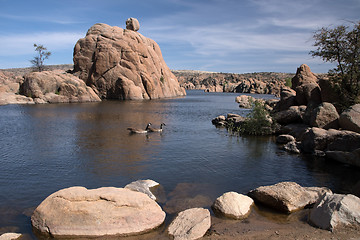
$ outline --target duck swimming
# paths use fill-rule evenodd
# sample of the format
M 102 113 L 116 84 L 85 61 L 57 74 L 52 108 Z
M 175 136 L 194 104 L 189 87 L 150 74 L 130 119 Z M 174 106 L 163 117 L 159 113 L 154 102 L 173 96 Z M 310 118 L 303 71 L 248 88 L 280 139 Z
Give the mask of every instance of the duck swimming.
M 140 134 L 147 133 L 149 129 L 149 127 L 151 124 L 152 123 L 148 123 L 145 129 L 129 128 L 126 129 L 130 131 L 130 133 L 135 133 Z
M 150 132 L 162 132 L 163 128 L 163 126 L 167 126 L 166 125 L 165 123 L 161 123 L 160 128 L 153 128 L 149 127 L 148 130 Z

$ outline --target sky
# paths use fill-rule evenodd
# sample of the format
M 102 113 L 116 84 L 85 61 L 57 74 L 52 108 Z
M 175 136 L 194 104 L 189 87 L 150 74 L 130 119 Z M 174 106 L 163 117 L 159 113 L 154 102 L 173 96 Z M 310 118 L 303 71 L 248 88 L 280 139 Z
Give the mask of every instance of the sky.
M 30 61 L 35 55 L 34 43 L 44 45 L 52 54 L 44 64 L 72 64 L 73 49 L 77 41 L 85 36 L 88 29 L 95 23 L 103 23 L 124 28 L 126 19 L 130 17 L 138 18 L 140 25 L 139 33 L 156 41 L 159 45 L 166 63 L 172 70 L 196 70 L 216 72 L 246 73 L 253 72 L 281 72 L 294 73 L 301 64 L 308 64 L 314 73 L 324 73 L 335 66 L 330 63 L 325 63 L 319 58 L 313 58 L 309 53 L 314 47 L 313 33 L 322 27 L 332 27 L 360 20 L 360 0 L 220 0 L 73 0 L 0 0 L 0 69 L 32 66 Z

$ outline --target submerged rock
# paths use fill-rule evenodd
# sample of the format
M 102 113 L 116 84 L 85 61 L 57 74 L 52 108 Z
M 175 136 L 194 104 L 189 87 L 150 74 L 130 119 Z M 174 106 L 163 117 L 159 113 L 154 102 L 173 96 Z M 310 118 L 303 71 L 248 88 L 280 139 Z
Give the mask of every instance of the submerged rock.
M 197 239 L 203 237 L 210 227 L 211 225 L 211 221 L 210 214 L 209 210 L 202 208 L 191 208 L 193 209 L 188 209 L 179 213 L 175 219 L 173 220 L 168 229 L 168 233 L 173 236 L 175 240 L 188 240 Z
M 149 180 L 138 180 L 126 185 L 125 188 L 135 191 L 144 193 L 148 195 L 151 199 L 156 200 L 156 196 L 151 192 L 150 188 L 160 185 L 156 182 L 148 179 Z
M 51 236 L 94 237 L 109 235 L 132 235 L 150 231 L 162 224 L 165 218 L 165 213 L 155 201 L 149 198 L 146 194 L 122 188 L 106 187 L 89 190 L 83 187 L 72 187 L 55 192 L 44 200 L 35 210 L 31 218 L 32 225 L 41 232 L 50 234 Z

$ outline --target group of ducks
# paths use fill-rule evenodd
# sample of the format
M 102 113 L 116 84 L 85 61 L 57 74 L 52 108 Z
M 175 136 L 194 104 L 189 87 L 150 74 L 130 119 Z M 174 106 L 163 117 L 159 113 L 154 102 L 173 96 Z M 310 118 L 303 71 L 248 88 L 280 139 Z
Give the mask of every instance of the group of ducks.
M 145 129 L 129 128 L 126 129 L 130 131 L 130 133 L 134 133 L 141 134 L 151 132 L 162 132 L 163 128 L 163 126 L 167 126 L 166 125 L 165 123 L 161 123 L 160 128 L 155 128 L 149 127 L 153 124 L 149 123 L 148 123 Z

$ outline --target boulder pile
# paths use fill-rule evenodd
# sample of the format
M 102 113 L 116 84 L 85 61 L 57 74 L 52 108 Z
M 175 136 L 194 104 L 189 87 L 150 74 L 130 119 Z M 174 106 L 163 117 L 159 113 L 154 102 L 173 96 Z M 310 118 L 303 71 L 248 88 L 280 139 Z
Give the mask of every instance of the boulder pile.
M 273 118 L 279 123 L 283 125 L 281 133 L 291 135 L 296 139 L 283 148 L 293 152 L 301 152 L 314 154 L 320 156 L 325 156 L 330 159 L 353 165 L 360 166 L 359 154 L 360 150 L 360 104 L 356 104 L 347 110 L 341 113 L 334 105 L 338 100 L 332 91 L 329 80 L 325 79 L 319 79 L 313 74 L 308 66 L 304 64 L 298 68 L 296 75 L 292 79 L 292 89 L 284 88 L 280 95 L 280 100 L 275 107 L 273 111 Z M 289 149 L 289 145 L 294 146 Z

